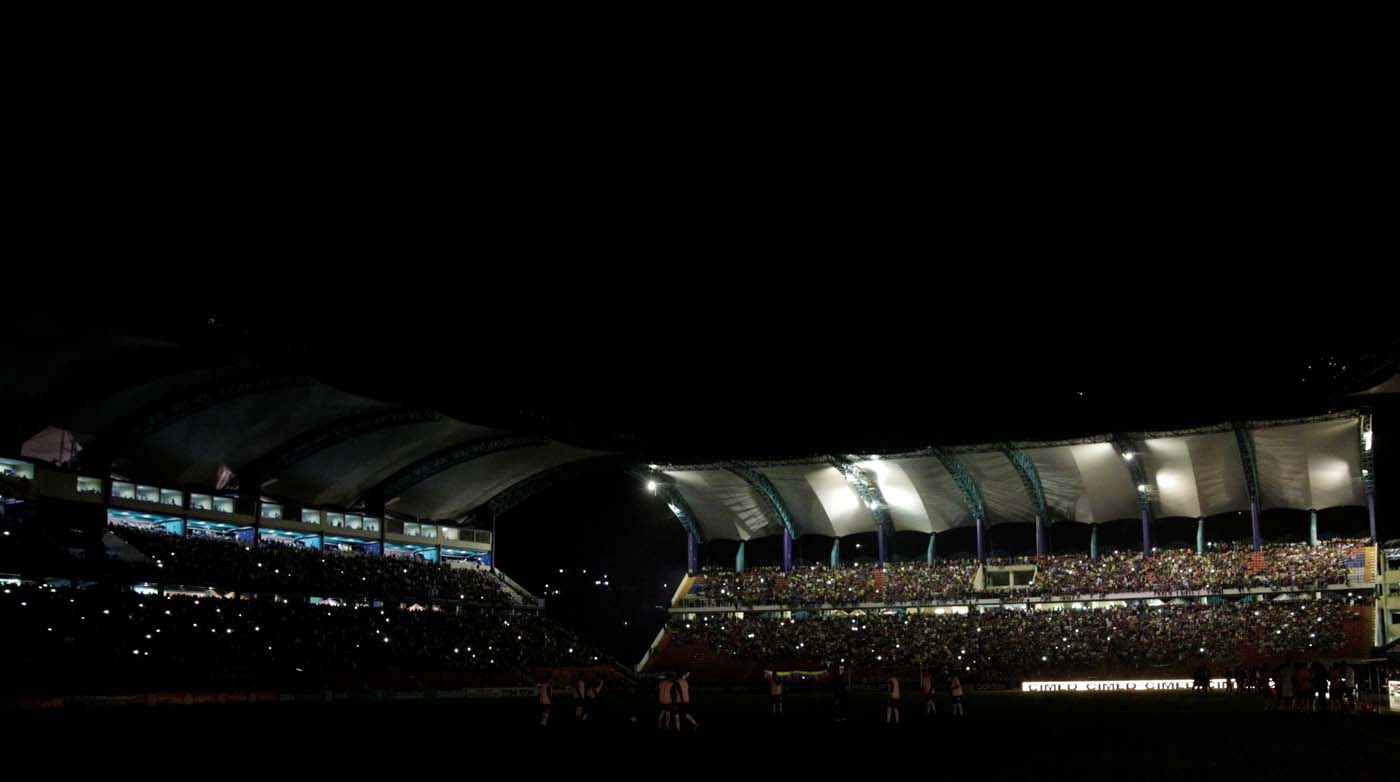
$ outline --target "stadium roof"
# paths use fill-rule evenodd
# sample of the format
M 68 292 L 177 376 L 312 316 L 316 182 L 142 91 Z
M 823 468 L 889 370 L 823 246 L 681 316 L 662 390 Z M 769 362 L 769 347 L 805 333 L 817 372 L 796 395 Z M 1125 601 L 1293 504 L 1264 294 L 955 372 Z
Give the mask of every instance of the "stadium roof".
M 783 513 L 796 534 L 839 536 L 874 531 L 885 513 L 894 531 L 938 532 L 975 524 L 975 509 L 980 509 L 987 524 L 1035 521 L 1038 505 L 1049 519 L 1099 523 L 1138 516 L 1143 500 L 1157 517 L 1202 517 L 1250 508 L 1248 468 L 1240 448 L 1253 451 L 1261 508 L 1317 509 L 1364 504 L 1359 413 L 1341 413 L 1317 418 L 1164 432 L 1094 437 L 1072 441 L 1013 443 L 888 454 L 737 464 L 663 465 L 657 470 L 686 503 L 706 539 L 747 539 L 783 533 Z M 874 496 L 861 492 L 860 480 L 868 480 L 876 489 Z
M 533 478 L 556 474 L 559 469 L 602 456 L 606 453 L 526 432 L 462 421 L 433 410 L 417 409 L 348 393 L 304 374 L 279 370 L 238 358 L 227 359 L 153 340 L 116 338 L 107 344 L 47 358 L 45 368 L 3 388 L 11 410 L 21 411 L 8 424 L 3 450 L 104 475 L 109 471 L 141 481 L 176 487 L 243 488 L 254 480 L 266 496 L 306 505 L 351 508 L 377 494 L 387 510 L 422 518 L 457 520 Z
M 1340 396 L 1394 374 L 1393 362 L 1329 357 L 1325 372 L 1365 370 L 1366 385 L 1308 373 L 1325 371 L 1320 359 L 1295 378 L 1298 386 L 1289 392 L 1280 374 L 1293 360 L 1194 390 L 1167 383 L 1128 390 L 1120 386 L 1117 363 L 1095 363 L 1027 395 L 1017 377 L 1044 374 L 1046 364 L 1002 366 L 1001 354 L 966 351 L 967 376 L 928 388 L 916 382 L 850 395 L 823 378 L 831 394 L 770 380 L 793 380 L 796 358 L 749 377 L 750 359 L 719 365 L 735 371 L 677 372 L 677 348 L 657 352 L 665 368 L 621 366 L 629 352 L 598 345 L 575 332 L 551 349 L 493 337 L 480 343 L 457 339 L 457 315 L 415 318 L 412 324 L 323 316 L 323 309 L 297 308 L 232 323 L 182 319 L 168 331 L 149 322 L 36 320 L 7 344 L 0 364 L 0 453 L 76 465 L 94 475 L 110 471 L 141 481 L 193 488 L 246 488 L 254 481 L 263 495 L 321 507 L 373 506 L 428 519 L 460 519 L 485 506 L 501 512 L 541 487 L 583 472 L 650 461 L 677 465 L 666 470 L 708 538 L 754 538 L 784 527 L 837 536 L 874 528 L 938 531 L 970 524 L 975 508 L 988 524 L 1049 518 L 1095 523 L 1137 515 L 1137 483 L 1150 484 L 1146 499 L 1156 515 L 1198 516 L 1248 508 L 1249 492 L 1238 437 L 1231 426 L 1160 433 L 1164 428 L 1252 416 L 1282 417 L 1385 402 L 1392 395 Z M 1354 415 L 1257 426 L 1253 438 L 1262 507 L 1320 508 L 1361 503 Z M 886 507 L 871 510 L 845 477 L 848 461 L 871 474 Z M 1035 439 L 1015 445 L 915 449 L 928 442 L 975 443 L 1006 438 Z M 1156 433 L 1047 442 L 1048 439 L 1097 431 L 1149 430 Z M 1142 481 L 1115 451 L 1141 451 Z M 831 347 L 819 339 L 801 358 L 820 362 Z M 1197 375 L 1228 371 L 1217 359 L 1203 363 Z M 786 461 L 729 461 L 750 453 Z M 693 367 L 728 354 L 701 353 Z

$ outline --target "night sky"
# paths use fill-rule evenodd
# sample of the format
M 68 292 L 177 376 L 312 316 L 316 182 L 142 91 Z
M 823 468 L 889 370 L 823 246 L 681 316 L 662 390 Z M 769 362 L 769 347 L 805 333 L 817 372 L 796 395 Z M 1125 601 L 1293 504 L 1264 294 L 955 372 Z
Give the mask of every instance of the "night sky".
M 1360 330 L 1347 320 L 1287 321 L 1246 332 L 1232 328 L 1225 316 L 1148 328 L 1125 310 L 1104 306 L 1090 317 L 1068 308 L 1054 315 L 996 318 L 977 305 L 931 310 L 866 308 L 856 291 L 803 296 L 779 308 L 761 306 L 773 288 L 735 289 L 725 298 L 712 284 L 683 297 L 633 298 L 554 286 L 540 296 L 493 298 L 490 292 L 385 303 L 350 300 L 298 308 L 296 296 L 275 295 L 276 307 L 180 307 L 150 311 L 102 303 L 77 315 L 43 307 L 12 313 L 28 336 L 13 347 L 9 371 L 24 372 L 25 358 L 107 330 L 154 336 L 305 372 L 352 393 L 440 410 L 464 421 L 550 435 L 580 445 L 635 454 L 638 462 L 686 462 L 873 451 L 1148 430 L 1317 413 L 1352 406 L 1341 398 L 1393 376 L 1400 345 L 1394 331 Z M 666 507 L 629 476 L 608 471 L 554 486 L 498 518 L 499 563 L 507 573 L 548 601 L 548 611 L 629 665 L 635 663 L 664 620 L 664 607 L 684 570 L 685 535 Z M 988 533 L 993 554 L 1020 554 L 1034 549 L 1029 525 L 1002 525 Z M 1306 535 L 1306 513 L 1266 512 L 1265 536 L 1285 538 Z M 1342 510 L 1322 514 L 1323 534 L 1361 534 L 1365 513 Z M 1053 526 L 1052 550 L 1086 550 L 1087 526 Z M 1194 542 L 1194 524 L 1166 519 L 1156 530 L 1164 544 Z M 1138 533 L 1132 522 L 1103 527 L 1101 545 L 1134 547 Z M 1210 519 L 1212 537 L 1247 537 L 1247 517 Z M 972 551 L 971 529 L 939 535 L 940 555 Z M 705 561 L 733 565 L 734 543 L 717 542 L 704 547 Z M 750 564 L 778 561 L 777 540 L 751 543 Z M 873 534 L 842 545 L 845 560 L 864 558 L 873 548 Z M 894 557 L 922 557 L 924 540 L 897 536 Z M 803 540 L 797 555 L 817 561 L 829 550 L 829 540 Z M 1376 398 L 1379 443 L 1396 401 Z M 1382 538 L 1400 534 L 1386 519 L 1383 488 L 1379 489 Z M 1390 472 L 1382 445 L 1376 449 L 1381 488 Z

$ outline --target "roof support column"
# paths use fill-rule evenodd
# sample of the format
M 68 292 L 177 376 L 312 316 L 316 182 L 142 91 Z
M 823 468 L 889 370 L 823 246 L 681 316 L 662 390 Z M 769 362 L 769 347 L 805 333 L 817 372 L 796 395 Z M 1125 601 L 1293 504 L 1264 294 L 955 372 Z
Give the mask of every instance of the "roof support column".
M 928 565 L 932 566 L 935 556 L 935 549 L 936 533 L 930 532 L 929 537 L 926 556 Z
M 885 500 L 874 475 L 855 464 L 858 458 L 852 455 L 843 458 L 832 456 L 828 461 L 841 472 L 859 499 L 869 510 L 876 527 L 878 547 L 879 567 L 884 568 L 885 536 L 894 532 L 894 525 Z
M 745 567 L 746 541 L 740 541 L 735 559 L 735 573 L 744 573 Z
M 1258 467 L 1252 431 L 1246 425 L 1236 424 L 1234 430 L 1242 462 L 1242 467 L 1245 474 L 1247 490 L 1249 495 L 1253 545 L 1253 550 L 1258 551 L 1262 549 L 1262 539 L 1259 519 L 1260 513 L 1260 493 Z
M 1125 461 L 1131 479 L 1135 485 L 1137 497 L 1141 513 L 1142 530 L 1141 535 L 1143 554 L 1147 555 L 1151 553 L 1151 486 L 1140 456 L 1143 450 L 1134 439 L 1122 434 L 1115 434 L 1111 440 Z
M 1042 556 L 1048 553 L 1049 547 L 1047 526 L 1049 521 L 1048 509 L 1039 475 L 1034 463 L 1024 451 L 1010 444 L 1005 444 L 1000 449 L 1012 464 L 1022 482 L 1035 515 L 1036 533 L 1036 555 Z
M 958 487 L 965 505 L 976 524 L 977 555 L 979 563 L 985 561 L 984 529 L 987 516 L 985 503 L 972 475 L 955 455 L 943 449 L 933 448 L 930 453 L 938 459 Z M 1017 464 L 1017 460 L 1013 457 L 1013 464 Z
M 1378 542 L 1375 505 L 1375 494 L 1370 492 L 1367 496 L 1367 502 L 1370 530 L 1370 542 L 1374 545 Z
M 735 463 L 729 467 L 729 471 L 744 479 L 770 506 L 784 530 L 784 571 L 792 570 L 791 555 L 792 542 L 797 536 L 793 519 L 779 493 L 766 476 L 755 468 L 747 464 Z
M 830 557 L 830 566 L 834 568 L 840 565 L 840 538 L 835 538 L 833 541 Z
M 648 492 L 662 496 L 671 512 L 686 531 L 688 540 L 687 568 L 689 573 L 694 574 L 698 569 L 698 545 L 705 542 L 703 534 L 700 529 L 695 515 L 686 501 L 670 480 L 662 473 L 634 468 L 626 472 L 643 481 Z M 493 546 L 495 537 L 493 528 Z
M 1375 483 L 1376 479 L 1374 456 L 1373 414 L 1369 411 L 1365 411 L 1361 417 L 1360 426 L 1360 460 L 1362 476 L 1362 487 L 1366 496 L 1370 529 L 1370 542 L 1374 544 L 1378 543 L 1375 503 Z
M 1198 518 L 1196 541 L 1196 554 L 1199 556 L 1204 553 L 1205 543 L 1205 518 Z
M 1317 519 L 1317 510 L 1310 510 L 1310 542 L 1312 546 L 1319 546 Z
M 1091 559 L 1098 559 L 1098 526 L 1094 524 L 1091 528 L 1090 549 L 1090 555 Z
M 1250 504 L 1250 508 L 1253 548 L 1254 552 L 1262 550 L 1262 540 L 1260 524 L 1260 512 L 1258 500 L 1251 500 Z

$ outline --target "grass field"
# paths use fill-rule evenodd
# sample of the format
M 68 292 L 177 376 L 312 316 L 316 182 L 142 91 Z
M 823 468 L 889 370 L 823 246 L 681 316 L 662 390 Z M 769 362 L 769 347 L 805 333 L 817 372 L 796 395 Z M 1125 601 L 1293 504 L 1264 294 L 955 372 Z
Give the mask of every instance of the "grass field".
M 659 733 L 650 693 L 608 692 L 589 723 L 575 724 L 571 700 L 559 700 L 547 728 L 538 728 L 538 708 L 528 700 L 491 700 L 90 709 L 2 714 L 9 752 L 41 749 L 57 739 L 78 746 L 111 747 L 151 746 L 162 759 L 188 753 L 198 763 L 210 742 L 227 747 L 229 741 L 275 753 L 315 747 L 310 757 L 293 753 L 293 763 L 350 761 L 364 771 L 395 757 L 410 757 L 426 771 L 447 772 L 470 757 L 505 766 L 543 757 L 547 768 L 579 751 L 586 757 L 627 758 L 627 769 L 677 760 L 696 773 L 702 764 L 738 772 L 809 767 L 827 770 L 924 769 L 933 774 L 956 768 L 992 775 L 1117 776 L 1136 778 L 1400 779 L 1400 715 L 1265 714 L 1256 698 L 1215 695 L 1203 699 L 1184 694 L 1025 694 L 1018 692 L 971 692 L 965 699 L 966 717 L 951 718 L 949 698 L 939 698 L 937 717 L 924 718 L 921 703 L 908 701 L 899 727 L 883 725 L 883 695 L 852 692 L 847 723 L 834 724 L 827 694 L 814 690 L 788 694 L 785 719 L 770 719 L 764 693 L 696 690 L 693 711 L 702 725 L 699 734 Z

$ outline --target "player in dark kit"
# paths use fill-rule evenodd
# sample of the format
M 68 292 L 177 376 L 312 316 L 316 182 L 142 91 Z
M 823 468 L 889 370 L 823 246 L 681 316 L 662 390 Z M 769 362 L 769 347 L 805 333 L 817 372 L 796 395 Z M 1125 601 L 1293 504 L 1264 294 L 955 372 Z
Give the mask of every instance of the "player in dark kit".
M 934 698 L 934 686 L 932 673 L 926 669 L 920 668 L 920 681 L 921 691 L 924 702 L 924 712 L 925 716 L 932 715 L 937 713 Z
M 831 675 L 831 686 L 833 694 L 833 709 L 835 722 L 843 722 L 847 720 L 847 698 L 849 682 L 849 675 L 844 664 L 838 664 L 835 670 Z
M 776 718 L 783 715 L 783 679 L 776 670 L 770 670 L 768 674 L 771 703 L 771 716 Z

